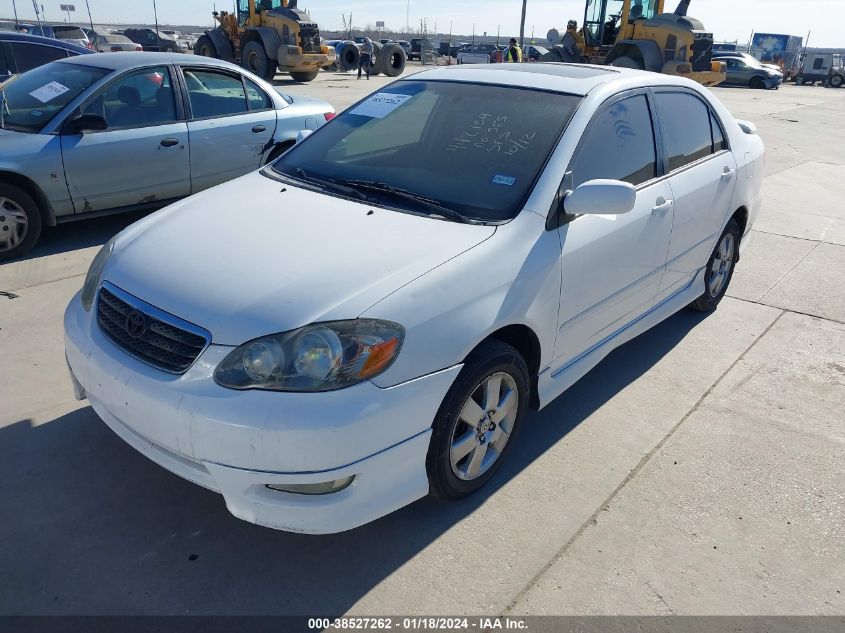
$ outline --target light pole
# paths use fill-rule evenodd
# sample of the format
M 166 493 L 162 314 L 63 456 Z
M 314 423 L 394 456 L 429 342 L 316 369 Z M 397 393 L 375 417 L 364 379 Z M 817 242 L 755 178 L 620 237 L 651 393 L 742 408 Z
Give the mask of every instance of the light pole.
M 410 0 L 407 0 L 406 5 L 406 35 L 410 35 L 409 9 L 410 4 Z
M 86 6 L 88 11 L 89 17 L 89 21 L 92 32 L 94 31 L 93 19 L 92 18 L 90 7 L 89 0 L 86 0 Z
M 18 19 L 18 15 L 15 0 L 12 0 L 13 9 L 15 20 L 15 28 L 18 29 L 20 28 Z

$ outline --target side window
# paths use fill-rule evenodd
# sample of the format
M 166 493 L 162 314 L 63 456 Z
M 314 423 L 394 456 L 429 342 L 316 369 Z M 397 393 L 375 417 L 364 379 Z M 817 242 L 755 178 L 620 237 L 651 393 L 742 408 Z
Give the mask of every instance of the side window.
M 136 71 L 121 77 L 107 85 L 102 91 L 94 95 L 82 108 L 83 113 L 104 116 L 110 129 L 138 127 L 176 121 L 175 96 L 168 69 L 164 65 Z
M 235 76 L 213 71 L 189 69 L 184 71 L 193 117 L 196 118 L 218 117 L 248 112 L 247 99 L 241 79 Z
M 721 126 L 718 120 L 711 110 L 710 117 L 713 142 L 713 152 L 715 153 L 727 149 L 727 144 L 725 140 Z
M 259 87 L 252 81 L 245 77 L 247 98 L 249 103 L 249 109 L 253 111 L 271 109 L 273 108 L 273 104 L 269 96 Z
M 63 49 L 51 46 L 47 46 L 36 44 L 14 42 L 10 44 L 17 66 L 18 73 L 22 73 L 56 60 L 67 58 L 67 52 Z
M 657 93 L 655 97 L 663 123 L 669 160 L 669 171 L 675 170 L 710 154 L 712 150 L 711 126 L 709 108 L 698 98 L 686 93 Z
M 637 95 L 613 104 L 601 112 L 593 121 L 582 141 L 572 169 L 573 188 L 593 179 L 613 179 L 637 185 L 656 177 L 656 154 L 653 127 L 648 102 L 644 95 Z
M 818 70 L 822 69 L 824 61 L 823 58 L 816 58 L 818 59 L 814 60 L 813 67 L 814 70 Z

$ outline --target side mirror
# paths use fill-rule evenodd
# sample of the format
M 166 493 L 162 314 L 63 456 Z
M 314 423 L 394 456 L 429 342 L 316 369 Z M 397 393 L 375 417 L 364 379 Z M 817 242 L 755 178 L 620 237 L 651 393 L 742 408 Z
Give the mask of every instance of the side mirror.
M 303 129 L 298 132 L 297 137 L 295 143 L 298 144 L 300 143 L 313 133 L 313 130 Z
M 101 116 L 93 114 L 85 114 L 70 120 L 65 125 L 63 131 L 70 134 L 83 134 L 86 132 L 108 130 L 108 124 L 105 119 Z
M 636 188 L 631 184 L 616 180 L 597 179 L 583 183 L 567 195 L 563 201 L 563 206 L 566 213 L 573 215 L 614 215 L 627 213 L 634 209 L 636 202 Z

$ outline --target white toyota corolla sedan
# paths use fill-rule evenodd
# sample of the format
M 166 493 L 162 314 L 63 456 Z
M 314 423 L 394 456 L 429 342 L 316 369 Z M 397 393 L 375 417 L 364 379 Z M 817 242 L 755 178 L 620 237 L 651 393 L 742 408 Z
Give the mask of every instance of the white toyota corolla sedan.
M 723 297 L 760 204 L 764 148 L 751 123 L 738 122 L 707 89 L 680 78 L 617 68 L 555 64 L 436 68 L 400 80 L 356 104 L 264 169 L 183 200 L 127 228 L 103 247 L 65 314 L 66 352 L 78 398 L 85 398 L 113 431 L 150 459 L 188 480 L 222 494 L 231 513 L 250 522 L 296 532 L 332 533 L 362 525 L 428 494 L 449 500 L 474 492 L 492 477 L 516 441 L 526 410 L 543 408 L 621 344 L 685 307 L 713 311 Z

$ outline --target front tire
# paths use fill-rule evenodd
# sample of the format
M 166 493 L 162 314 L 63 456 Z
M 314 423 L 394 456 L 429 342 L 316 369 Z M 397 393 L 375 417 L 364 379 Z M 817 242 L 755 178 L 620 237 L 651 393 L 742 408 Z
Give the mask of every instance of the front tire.
M 0 183 L 0 262 L 20 257 L 29 252 L 38 240 L 42 229 L 41 215 L 37 205 L 31 196 L 21 189 L 12 185 Z
M 845 81 L 845 77 L 841 75 L 833 75 L 830 79 L 829 83 L 831 87 L 836 88 L 840 88 Z
M 750 84 L 751 89 L 765 89 L 765 84 L 762 78 L 758 76 L 756 76 L 751 79 Z
M 253 39 L 244 46 L 242 56 L 242 66 L 267 81 L 272 81 L 275 76 L 277 68 L 277 63 L 267 55 L 264 46 L 260 41 Z
M 633 58 L 629 56 L 623 56 L 616 59 L 611 62 L 611 66 L 626 68 L 631 69 L 635 69 L 644 70 L 644 65 L 640 60 Z
M 513 444 L 528 402 L 529 374 L 525 361 L 513 347 L 497 340 L 491 340 L 484 343 L 467 358 L 460 373 L 444 399 L 434 421 L 431 441 L 426 459 L 426 467 L 432 496 L 444 500 L 457 499 L 471 494 L 486 484 L 500 466 Z
M 297 82 L 304 83 L 309 82 L 313 80 L 317 77 L 319 70 L 315 71 L 298 71 L 290 72 L 290 76 Z
M 702 312 L 711 312 L 716 309 L 726 292 L 732 278 L 739 252 L 739 245 L 741 237 L 738 223 L 732 218 L 727 225 L 707 263 L 705 270 L 705 290 L 703 294 L 689 305 L 692 309 Z
M 198 39 L 193 52 L 198 55 L 216 59 L 220 57 L 210 37 L 205 34 Z

